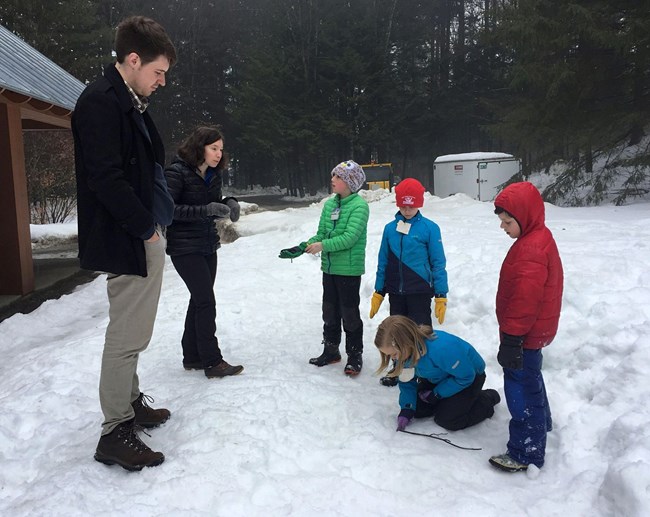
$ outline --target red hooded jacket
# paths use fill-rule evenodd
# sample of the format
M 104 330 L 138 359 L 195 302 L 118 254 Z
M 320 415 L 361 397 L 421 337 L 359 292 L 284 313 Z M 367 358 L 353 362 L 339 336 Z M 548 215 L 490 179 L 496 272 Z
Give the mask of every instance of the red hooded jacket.
M 556 243 L 550 231 L 545 225 L 545 210 L 542 198 L 536 187 L 527 181 L 508 185 L 494 200 L 495 206 L 503 209 L 514 217 L 520 226 L 521 234 L 508 252 L 501 267 L 496 302 L 496 313 L 501 333 L 524 337 L 523 347 L 529 349 L 539 349 L 550 344 L 556 335 L 561 309 L 563 289 L 563 269 Z

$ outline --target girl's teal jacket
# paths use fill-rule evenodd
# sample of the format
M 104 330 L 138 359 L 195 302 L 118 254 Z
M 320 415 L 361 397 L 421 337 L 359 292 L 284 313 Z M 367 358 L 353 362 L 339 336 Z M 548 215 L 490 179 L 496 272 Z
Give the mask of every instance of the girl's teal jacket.
M 369 208 L 367 202 L 355 192 L 342 199 L 338 194 L 327 200 L 322 210 L 317 233 L 314 237 L 310 238 L 307 243 L 322 242 L 323 250 L 321 256 L 321 268 L 324 273 L 346 276 L 361 276 L 365 271 L 365 252 L 367 236 L 367 226 L 369 215 Z
M 483 359 L 471 344 L 456 336 L 436 329 L 434 339 L 425 340 L 427 352 L 422 356 L 414 367 L 415 375 L 412 379 L 406 382 L 399 381 L 400 393 L 399 402 L 401 409 L 415 409 L 417 400 L 417 378 L 424 378 L 436 386 L 433 391 L 443 398 L 448 398 L 468 387 L 473 383 L 476 376 L 485 372 L 485 363 Z M 407 361 L 403 368 L 413 368 L 411 362 Z

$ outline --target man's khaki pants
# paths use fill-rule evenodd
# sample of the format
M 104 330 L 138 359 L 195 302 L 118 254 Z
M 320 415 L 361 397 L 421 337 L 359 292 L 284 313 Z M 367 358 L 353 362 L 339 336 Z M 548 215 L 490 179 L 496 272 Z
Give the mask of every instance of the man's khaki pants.
M 139 354 L 146 349 L 152 336 L 160 294 L 165 260 L 166 238 L 157 230 L 161 239 L 153 243 L 144 242 L 148 277 L 143 277 L 136 275 L 108 275 L 107 288 L 109 303 L 109 322 L 106 332 L 104 349 L 102 359 L 99 393 L 101 407 L 104 415 L 104 421 L 102 425 L 102 435 L 108 434 L 119 424 L 134 418 L 134 411 L 131 404 L 140 394 L 139 382 L 137 368 Z

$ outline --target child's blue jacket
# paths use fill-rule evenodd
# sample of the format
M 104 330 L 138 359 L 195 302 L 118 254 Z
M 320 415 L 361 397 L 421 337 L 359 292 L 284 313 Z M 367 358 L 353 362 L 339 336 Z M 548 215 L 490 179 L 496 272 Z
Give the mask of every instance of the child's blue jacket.
M 419 360 L 415 366 L 415 376 L 410 381 L 398 383 L 400 390 L 399 404 L 402 409 L 416 409 L 418 378 L 424 378 L 436 386 L 433 391 L 443 398 L 448 398 L 468 387 L 473 383 L 476 376 L 485 372 L 485 361 L 471 344 L 456 336 L 443 331 L 435 330 L 436 339 L 425 340 L 427 351 Z M 404 368 L 413 368 L 411 361 L 406 361 Z
M 384 294 L 388 293 L 401 294 L 414 294 L 425 293 L 446 295 L 448 291 L 446 260 L 442 243 L 440 230 L 437 224 L 425 217 L 419 211 L 414 217 L 407 221 L 398 211 L 394 220 L 385 226 L 378 256 L 378 262 L 375 285 L 375 291 Z M 409 234 L 404 234 L 397 231 L 399 221 L 410 224 Z

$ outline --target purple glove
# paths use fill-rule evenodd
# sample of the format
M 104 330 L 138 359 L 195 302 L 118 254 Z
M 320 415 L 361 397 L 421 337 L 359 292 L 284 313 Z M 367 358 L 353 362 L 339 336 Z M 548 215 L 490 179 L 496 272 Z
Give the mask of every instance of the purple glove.
M 411 420 L 406 417 L 400 416 L 398 416 L 397 421 L 397 431 L 404 431 L 407 426 L 410 422 L 410 421 Z
M 411 409 L 402 409 L 399 414 L 397 420 L 397 427 L 396 431 L 404 431 L 407 426 L 411 421 L 415 414 L 415 411 Z
M 439 401 L 441 397 L 431 390 L 425 390 L 418 393 L 418 397 L 424 402 L 431 405 L 436 405 Z

